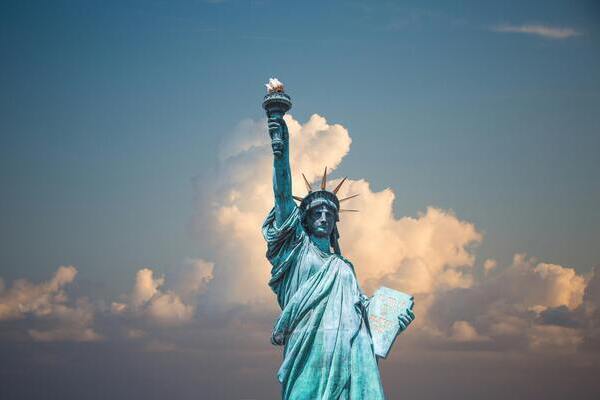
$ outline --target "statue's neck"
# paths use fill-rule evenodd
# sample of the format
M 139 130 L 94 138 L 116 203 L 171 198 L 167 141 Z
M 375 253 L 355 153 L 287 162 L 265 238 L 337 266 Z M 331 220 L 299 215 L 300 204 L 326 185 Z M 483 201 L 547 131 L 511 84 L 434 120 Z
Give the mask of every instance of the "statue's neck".
M 331 253 L 329 237 L 318 237 L 314 235 L 310 235 L 310 238 L 313 243 L 322 251 L 326 253 Z

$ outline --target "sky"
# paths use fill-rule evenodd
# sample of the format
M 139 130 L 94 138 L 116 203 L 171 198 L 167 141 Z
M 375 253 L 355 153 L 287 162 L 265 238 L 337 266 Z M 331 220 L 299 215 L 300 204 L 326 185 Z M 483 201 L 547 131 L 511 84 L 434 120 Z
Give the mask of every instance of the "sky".
M 347 194 L 360 193 L 353 206 L 362 212 L 341 218 L 341 250 L 355 264 L 360 284 L 369 293 L 384 285 L 415 294 L 417 320 L 397 342 L 390 358 L 379 364 L 388 398 L 434 399 L 442 395 L 465 398 L 595 398 L 600 389 L 594 377 L 600 372 L 600 215 L 596 207 L 600 202 L 600 7 L 592 1 L 486 2 L 96 1 L 4 2 L 0 6 L 0 235 L 0 381 L 1 398 L 161 398 L 252 399 L 277 398 L 280 389 L 275 377 L 282 351 L 268 342 L 278 308 L 266 283 L 270 274 L 259 227 L 272 204 L 271 159 L 262 103 L 267 79 L 278 76 L 294 102 L 287 121 L 290 128 L 294 193 L 302 195 L 300 171 L 315 182 L 327 165 L 334 181 L 348 175 Z

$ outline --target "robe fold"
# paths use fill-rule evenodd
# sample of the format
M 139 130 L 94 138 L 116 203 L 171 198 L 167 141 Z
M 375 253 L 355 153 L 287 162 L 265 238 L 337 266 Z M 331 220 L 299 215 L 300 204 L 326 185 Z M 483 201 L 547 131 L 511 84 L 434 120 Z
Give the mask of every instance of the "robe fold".
M 358 284 L 353 266 L 349 261 L 339 255 L 325 253 L 313 243 L 301 224 L 299 210 L 297 206 L 280 227 L 275 225 L 275 211 L 271 210 L 262 227 L 264 237 L 267 242 L 267 257 L 272 265 L 271 278 L 268 284 L 276 294 L 282 311 L 273 329 L 272 342 L 284 346 L 283 361 L 277 376 L 282 385 L 282 399 L 287 400 L 377 400 L 384 399 L 383 391 L 366 316 L 364 304 L 365 297 Z

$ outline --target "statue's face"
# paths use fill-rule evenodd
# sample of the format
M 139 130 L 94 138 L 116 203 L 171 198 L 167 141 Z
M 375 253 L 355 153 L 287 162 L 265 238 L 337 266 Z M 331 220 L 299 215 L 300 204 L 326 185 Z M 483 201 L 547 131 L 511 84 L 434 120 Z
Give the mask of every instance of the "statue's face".
M 308 226 L 311 231 L 310 233 L 315 236 L 320 237 L 329 237 L 333 230 L 335 223 L 335 216 L 334 211 L 325 205 L 321 205 L 316 207 L 309 210 L 307 217 Z

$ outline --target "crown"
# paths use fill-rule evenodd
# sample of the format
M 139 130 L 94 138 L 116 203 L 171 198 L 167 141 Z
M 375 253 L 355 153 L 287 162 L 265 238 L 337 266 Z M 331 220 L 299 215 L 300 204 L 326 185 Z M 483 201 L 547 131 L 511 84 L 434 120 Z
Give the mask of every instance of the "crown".
M 300 209 L 306 211 L 318 205 L 325 204 L 335 208 L 337 213 L 346 212 L 358 212 L 358 210 L 352 209 L 344 209 L 340 208 L 340 203 L 358 196 L 358 193 L 341 199 L 337 199 L 337 193 L 347 179 L 345 176 L 331 192 L 326 189 L 327 181 L 327 167 L 325 167 L 319 190 L 314 190 L 303 173 L 302 176 L 307 189 L 308 193 L 304 198 L 296 196 L 293 196 L 294 199 L 300 202 Z

